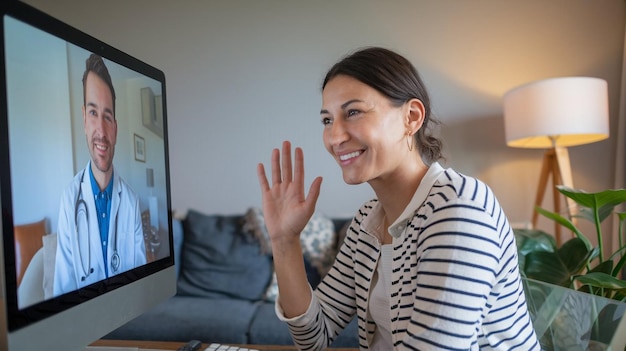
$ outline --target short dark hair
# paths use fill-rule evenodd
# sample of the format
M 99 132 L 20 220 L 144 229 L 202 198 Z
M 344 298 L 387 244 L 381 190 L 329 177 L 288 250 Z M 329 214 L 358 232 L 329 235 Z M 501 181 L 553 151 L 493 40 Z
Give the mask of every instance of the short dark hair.
M 432 134 L 432 127 L 441 123 L 431 115 L 431 105 L 428 93 L 416 69 L 406 58 L 391 50 L 379 47 L 368 47 L 359 50 L 345 57 L 330 68 L 325 77 L 321 86 L 322 91 L 330 80 L 336 76 L 343 75 L 351 77 L 373 88 L 388 98 L 394 106 L 399 106 L 412 99 L 417 98 L 423 103 L 425 110 L 425 117 L 422 126 L 414 136 L 418 149 L 425 162 L 429 164 L 442 158 L 442 142 Z
M 92 72 L 102 79 L 106 83 L 110 90 L 112 96 L 113 102 L 113 113 L 115 119 L 115 104 L 116 96 L 111 77 L 107 68 L 101 56 L 95 54 L 91 54 L 86 61 L 86 65 L 84 73 L 82 78 L 83 88 L 83 104 L 86 105 L 86 82 L 89 72 Z

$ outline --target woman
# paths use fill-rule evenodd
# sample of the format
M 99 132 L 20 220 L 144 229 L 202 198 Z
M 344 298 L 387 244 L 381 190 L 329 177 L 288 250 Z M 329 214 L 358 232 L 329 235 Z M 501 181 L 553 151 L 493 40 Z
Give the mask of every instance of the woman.
M 440 166 L 441 143 L 429 130 L 437 122 L 431 118 L 429 97 L 417 72 L 410 62 L 398 54 L 384 48 L 366 48 L 350 55 L 333 66 L 323 80 L 321 119 L 324 126 L 323 136 L 325 147 L 341 167 L 344 181 L 349 184 L 369 183 L 377 197 L 364 204 L 353 219 L 344 242 L 332 268 L 314 293 L 307 282 L 299 236 L 314 211 L 322 181 L 320 177 L 315 178 L 306 197 L 304 191 L 303 151 L 296 147 L 293 166 L 289 141 L 271 153 L 271 185 L 261 163 L 258 168 L 266 226 L 270 234 L 280 295 L 276 305 L 278 317 L 287 322 L 295 342 L 303 350 L 320 350 L 325 348 L 356 314 L 358 319 L 360 348 L 375 350 L 490 350 L 540 350 L 528 312 L 519 271 L 513 232 L 493 193 L 484 183 Z

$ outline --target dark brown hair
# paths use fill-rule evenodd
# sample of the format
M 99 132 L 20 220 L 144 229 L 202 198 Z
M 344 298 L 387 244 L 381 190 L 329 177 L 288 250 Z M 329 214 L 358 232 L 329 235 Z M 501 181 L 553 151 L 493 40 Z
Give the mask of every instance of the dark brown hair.
M 371 87 L 390 99 L 394 106 L 399 106 L 412 99 L 417 98 L 423 103 L 425 110 L 425 118 L 422 126 L 414 136 L 418 151 L 425 162 L 429 164 L 442 158 L 442 142 L 432 134 L 433 125 L 437 125 L 441 123 L 432 117 L 430 99 L 426 89 L 415 67 L 404 57 L 388 49 L 377 47 L 369 47 L 357 51 L 337 62 L 327 73 L 322 84 L 322 91 L 330 80 L 336 76 L 343 75 L 351 77 Z
M 113 114 L 115 119 L 115 104 L 116 96 L 111 77 L 107 68 L 101 56 L 92 53 L 86 61 L 86 67 L 83 76 L 82 80 L 83 86 L 83 97 L 84 99 L 83 104 L 86 104 L 85 98 L 86 94 L 86 80 L 89 72 L 92 72 L 102 79 L 107 85 L 110 89 L 113 101 Z

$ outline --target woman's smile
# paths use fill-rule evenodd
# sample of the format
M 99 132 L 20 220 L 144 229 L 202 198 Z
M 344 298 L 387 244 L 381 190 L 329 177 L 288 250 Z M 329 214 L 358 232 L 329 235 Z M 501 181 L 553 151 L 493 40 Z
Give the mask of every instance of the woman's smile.
M 341 155 L 339 155 L 339 159 L 343 162 L 341 163 L 352 160 L 357 157 L 361 155 L 364 152 L 361 150 L 357 150 L 359 151 L 356 151 Z

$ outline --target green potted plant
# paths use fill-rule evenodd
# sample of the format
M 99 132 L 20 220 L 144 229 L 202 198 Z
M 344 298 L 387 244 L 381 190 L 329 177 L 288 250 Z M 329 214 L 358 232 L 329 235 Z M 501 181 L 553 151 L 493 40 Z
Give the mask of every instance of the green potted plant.
M 626 311 L 626 281 L 622 279 L 622 270 L 626 264 L 626 249 L 623 238 L 626 213 L 617 213 L 619 220 L 619 247 L 606 257 L 601 223 L 613 215 L 615 207 L 626 202 L 626 189 L 608 190 L 595 193 L 590 193 L 561 186 L 556 186 L 559 192 L 576 202 L 580 208 L 577 218 L 590 221 L 595 229 L 597 245 L 593 246 L 588 238 L 573 222 L 557 213 L 540 208 L 535 208 L 540 214 L 558 223 L 574 233 L 575 237 L 557 247 L 553 236 L 541 230 L 516 229 L 515 233 L 518 247 L 520 270 L 524 278 L 525 288 L 529 307 L 535 328 L 545 350 L 568 350 L 575 349 L 586 350 L 592 347 L 606 350 L 610 347 L 624 349 L 622 326 L 626 328 L 626 322 L 622 323 L 622 317 Z

